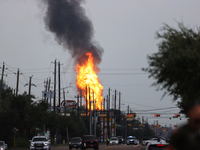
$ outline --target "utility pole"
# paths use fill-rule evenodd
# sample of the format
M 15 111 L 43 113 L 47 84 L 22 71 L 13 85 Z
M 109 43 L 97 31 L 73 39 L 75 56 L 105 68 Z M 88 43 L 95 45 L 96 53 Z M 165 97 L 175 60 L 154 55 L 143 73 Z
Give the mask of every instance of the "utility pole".
M 92 135 L 92 117 L 91 110 L 91 106 L 90 93 L 90 86 L 89 88 L 89 98 L 90 108 L 89 106 L 90 110 L 90 135 Z
M 0 102 L 1 100 L 2 91 L 3 85 L 3 79 L 5 66 L 5 63 L 3 62 L 2 74 L 1 78 L 0 91 Z
M 19 67 L 17 73 L 17 77 L 16 90 L 16 97 L 18 95 L 18 91 L 19 83 Z
M 129 104 L 127 107 L 127 112 L 129 115 Z
M 82 108 L 82 90 L 80 90 L 80 105 Z
M 88 104 L 87 99 L 87 85 L 86 88 L 86 118 L 87 116 L 87 112 L 88 114 L 87 107 Z
M 115 88 L 115 103 L 114 107 L 115 105 L 114 110 L 114 136 L 116 136 L 116 128 L 115 126 L 116 122 L 116 118 L 115 120 L 116 116 L 116 94 L 117 92 Z
M 29 85 L 27 86 L 29 86 L 29 89 L 28 94 L 30 98 L 31 92 L 31 86 L 35 86 L 36 88 L 36 85 L 34 84 L 32 84 L 32 80 L 33 74 L 31 77 L 30 75 L 29 81 L 30 82 L 24 85 L 25 86 Z
M 79 116 L 79 95 L 77 95 L 77 108 L 78 118 Z
M 51 82 L 51 78 L 49 78 L 48 87 L 47 91 L 48 95 L 49 95 L 49 91 L 51 95 L 50 88 Z M 48 97 L 51 97 L 49 96 L 47 96 L 47 103 L 48 101 Z
M 54 99 L 53 108 L 55 109 L 53 109 L 55 113 L 56 109 L 55 111 L 56 99 L 56 61 L 55 59 L 54 66 L 55 64 L 54 69 Z
M 64 104 L 64 111 L 66 117 L 66 112 L 65 99 L 65 92 L 63 88 L 63 92 Z
M 60 87 L 61 87 L 60 82 L 60 60 L 58 63 L 58 92 L 59 102 L 58 109 L 58 113 L 60 113 L 60 108 L 61 110 L 60 105 L 60 100 L 61 96 Z
M 94 100 L 94 90 L 93 92 L 93 98 L 94 106 L 93 104 L 94 108 L 93 106 L 94 116 L 94 134 L 96 137 L 96 100 Z
M 48 82 L 48 77 L 47 79 L 45 87 L 44 96 L 45 102 L 47 98 L 47 94 Z M 45 84 L 45 81 L 44 82 Z

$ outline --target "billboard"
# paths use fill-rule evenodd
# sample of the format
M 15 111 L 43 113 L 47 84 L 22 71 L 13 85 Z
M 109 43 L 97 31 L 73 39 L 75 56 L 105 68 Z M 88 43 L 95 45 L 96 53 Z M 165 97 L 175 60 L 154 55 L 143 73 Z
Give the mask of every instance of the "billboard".
M 76 101 L 72 100 L 65 100 L 65 103 L 63 100 L 61 103 L 61 107 L 74 108 L 75 108 L 77 104 Z

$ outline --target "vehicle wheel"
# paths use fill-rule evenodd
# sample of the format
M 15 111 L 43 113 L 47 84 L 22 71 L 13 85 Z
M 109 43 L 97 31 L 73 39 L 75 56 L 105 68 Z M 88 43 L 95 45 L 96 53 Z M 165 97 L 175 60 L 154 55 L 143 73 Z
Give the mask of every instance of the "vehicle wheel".
M 72 149 L 72 147 L 69 147 L 69 149 Z
M 148 142 L 145 144 L 148 145 Z

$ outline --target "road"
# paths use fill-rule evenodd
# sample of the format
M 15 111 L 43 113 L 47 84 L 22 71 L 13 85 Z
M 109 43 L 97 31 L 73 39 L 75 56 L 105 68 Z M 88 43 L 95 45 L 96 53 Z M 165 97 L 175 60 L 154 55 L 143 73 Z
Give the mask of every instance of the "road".
M 122 145 L 118 145 L 108 146 L 105 144 L 99 144 L 99 150 L 141 150 L 141 148 L 145 148 L 145 146 L 137 145 L 124 145 L 126 144 Z M 53 146 L 52 145 L 51 150 L 67 150 L 70 148 L 67 146 L 56 146 L 58 147 Z M 93 150 L 92 148 L 90 149 L 85 149 L 88 150 Z M 71 150 L 75 150 L 74 148 Z M 80 150 L 82 149 L 77 149 Z

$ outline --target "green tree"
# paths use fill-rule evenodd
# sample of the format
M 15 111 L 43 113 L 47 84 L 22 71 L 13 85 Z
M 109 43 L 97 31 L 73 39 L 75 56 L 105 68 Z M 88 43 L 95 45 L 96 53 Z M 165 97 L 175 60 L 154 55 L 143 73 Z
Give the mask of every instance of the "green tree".
M 185 27 L 182 23 L 178 23 L 179 30 L 165 24 L 161 30 L 156 33 L 157 37 L 160 41 L 158 45 L 158 52 L 147 56 L 149 67 L 147 68 L 143 68 L 143 70 L 149 73 L 149 78 L 154 78 L 156 81 L 152 84 L 158 87 L 158 90 L 164 90 L 164 95 L 168 95 L 172 96 L 174 101 L 180 98 L 180 102 L 178 102 L 178 106 L 181 110 L 181 113 L 186 113 L 187 109 L 191 102 L 195 100 L 200 98 L 200 50 L 200 31 Z

